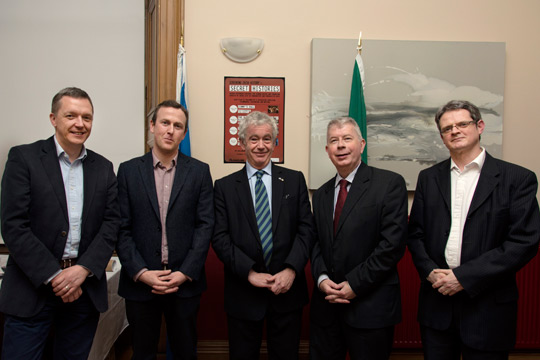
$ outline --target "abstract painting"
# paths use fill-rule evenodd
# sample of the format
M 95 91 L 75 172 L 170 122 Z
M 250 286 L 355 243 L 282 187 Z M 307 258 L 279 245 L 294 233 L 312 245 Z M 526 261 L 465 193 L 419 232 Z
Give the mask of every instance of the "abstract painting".
M 492 155 L 502 158 L 502 147 L 505 44 L 493 42 L 399 41 L 389 40 L 363 40 L 362 56 L 365 70 L 365 98 L 367 114 L 368 165 L 398 172 L 405 178 L 408 190 L 415 190 L 418 172 L 448 158 L 448 152 L 441 140 L 433 118 L 437 109 L 452 99 L 468 100 L 479 107 L 486 125 L 480 144 Z M 309 187 L 314 190 L 335 175 L 335 170 L 325 151 L 327 122 L 336 117 L 347 115 L 353 66 L 358 39 L 312 39 L 312 48 L 310 172 L 309 177 Z

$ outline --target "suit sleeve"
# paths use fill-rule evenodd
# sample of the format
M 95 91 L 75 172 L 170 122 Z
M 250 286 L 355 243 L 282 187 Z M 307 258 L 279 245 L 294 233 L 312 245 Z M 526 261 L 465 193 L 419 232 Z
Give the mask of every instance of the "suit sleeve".
M 296 232 L 290 252 L 285 260 L 285 264 L 293 268 L 297 274 L 302 273 L 303 272 L 309 257 L 311 251 L 313 247 L 314 231 L 313 217 L 312 213 L 305 179 L 302 173 L 298 172 L 299 176 L 298 187 L 298 204 L 297 225 Z
M 36 288 L 40 286 L 61 268 L 55 257 L 42 241 L 32 232 L 31 213 L 31 200 L 32 188 L 41 186 L 32 182 L 28 163 L 18 148 L 12 148 L 9 153 L 2 180 L 1 201 L 2 237 L 9 250 L 10 255 Z
M 317 235 L 315 235 L 315 240 L 310 259 L 311 263 L 311 271 L 315 286 L 317 286 L 318 282 L 320 276 L 328 273 L 328 271 L 321 252 L 320 244 L 318 240 Z
M 198 280 L 204 267 L 214 227 L 214 205 L 212 181 L 208 165 L 204 164 L 202 180 L 200 184 L 200 188 L 199 197 L 196 209 L 195 224 L 191 247 L 181 265 L 179 270 L 184 274 L 194 280 Z
M 504 239 L 500 245 L 461 265 L 453 270 L 455 275 L 469 295 L 476 296 L 489 286 L 493 286 L 505 274 L 514 274 L 536 255 L 540 238 L 540 214 L 536 196 L 538 186 L 536 176 L 528 170 L 523 176 L 516 176 L 507 189 L 510 200 L 508 208 L 509 212 L 502 215 L 497 224 L 490 225 L 496 227 L 506 221 L 507 226 L 496 233 L 504 233 Z
M 312 276 L 314 280 L 314 284 L 317 284 L 319 277 L 323 274 L 329 274 L 323 257 L 321 248 L 319 234 L 320 218 L 319 212 L 323 211 L 321 208 L 320 191 L 323 191 L 318 189 L 313 195 L 313 209 L 314 217 L 319 220 L 319 222 L 315 221 L 314 232 L 314 240 L 313 247 L 311 253 L 310 259 L 311 265 L 311 270 Z
M 241 278 L 247 279 L 250 270 L 252 269 L 256 262 L 247 255 L 233 242 L 231 233 L 229 216 L 235 216 L 238 214 L 230 212 L 225 191 L 222 184 L 222 181 L 218 180 L 215 184 L 214 193 L 215 219 L 215 224 L 214 233 L 212 239 L 212 245 L 219 259 L 223 262 L 225 267 Z M 239 212 L 240 208 L 235 210 Z
M 125 164 L 121 164 L 118 171 L 118 197 L 121 216 L 121 224 L 118 238 L 117 249 L 117 253 L 121 262 L 123 270 L 126 271 L 130 278 L 133 279 L 138 272 L 147 266 L 146 262 L 138 250 L 132 236 L 132 223 L 131 208 L 128 185 L 127 179 L 128 175 L 128 171 Z
M 79 255 L 79 264 L 87 268 L 97 279 L 101 279 L 105 274 L 105 270 L 108 263 L 115 248 L 118 238 L 118 232 L 120 224 L 120 213 L 118 203 L 118 186 L 117 179 L 113 170 L 112 163 L 106 161 L 103 166 L 99 167 L 99 171 L 98 178 L 106 178 L 106 191 L 104 208 L 102 217 L 95 220 L 100 222 L 99 229 L 85 252 Z M 94 211 L 91 207 L 88 211 Z
M 386 278 L 390 272 L 394 271 L 397 264 L 404 254 L 407 229 L 407 193 L 404 179 L 400 176 L 393 176 L 386 188 L 379 220 L 374 220 L 380 222 L 380 232 L 378 244 L 364 262 L 360 264 L 347 274 L 346 278 L 356 295 L 361 295 L 369 292 Z
M 425 214 L 426 209 L 425 188 L 426 184 L 425 177 L 420 173 L 418 180 L 410 215 L 408 230 L 408 237 L 407 244 L 420 277 L 422 281 L 427 278 L 433 269 L 440 268 L 437 264 L 429 255 L 425 245 L 426 238 L 424 220 L 426 216 L 435 215 L 431 214 Z

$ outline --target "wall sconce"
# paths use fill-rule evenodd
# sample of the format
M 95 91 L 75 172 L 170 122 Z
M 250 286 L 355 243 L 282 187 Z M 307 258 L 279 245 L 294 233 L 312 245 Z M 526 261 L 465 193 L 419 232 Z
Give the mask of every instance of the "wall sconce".
M 221 49 L 224 55 L 231 60 L 242 63 L 249 62 L 253 60 L 259 56 L 264 46 L 264 39 L 252 38 L 235 37 L 233 38 L 224 38 L 220 40 Z

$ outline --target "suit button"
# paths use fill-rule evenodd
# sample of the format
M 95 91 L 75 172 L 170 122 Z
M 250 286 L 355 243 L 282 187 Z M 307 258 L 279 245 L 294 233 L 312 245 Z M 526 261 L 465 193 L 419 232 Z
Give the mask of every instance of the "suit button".
M 63 237 L 67 236 L 67 232 L 66 231 L 62 231 L 61 234 L 62 238 Z

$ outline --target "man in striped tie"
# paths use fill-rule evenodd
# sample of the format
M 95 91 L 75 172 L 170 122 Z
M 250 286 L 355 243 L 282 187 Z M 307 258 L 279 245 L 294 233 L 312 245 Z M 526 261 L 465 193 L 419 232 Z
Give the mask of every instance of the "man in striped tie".
M 255 359 L 259 357 L 265 319 L 269 359 L 297 359 L 303 306 L 309 301 L 304 270 L 312 246 L 313 236 L 312 214 L 305 180 L 302 173 L 274 165 L 271 160 L 276 141 L 278 129 L 275 120 L 266 114 L 259 112 L 252 112 L 242 120 L 239 126 L 239 139 L 247 159 L 245 168 L 215 182 L 215 206 L 216 222 L 212 244 L 217 255 L 224 264 L 225 288 L 225 306 L 228 322 L 230 359 Z

